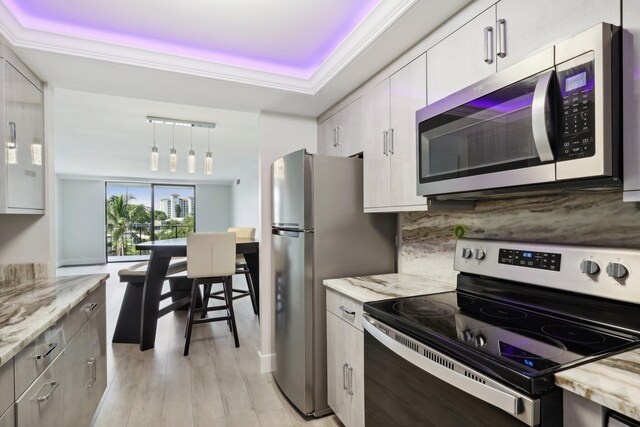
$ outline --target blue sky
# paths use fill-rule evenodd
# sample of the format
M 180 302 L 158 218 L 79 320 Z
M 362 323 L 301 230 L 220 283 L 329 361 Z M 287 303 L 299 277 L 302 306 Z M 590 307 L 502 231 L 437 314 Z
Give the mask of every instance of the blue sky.
M 124 194 L 135 197 L 136 203 L 140 203 L 150 207 L 151 203 L 151 185 L 126 184 L 114 183 L 109 183 L 107 186 L 107 199 L 113 195 Z M 174 193 L 179 194 L 181 198 L 183 198 L 194 195 L 193 187 L 183 187 L 155 186 L 155 209 L 160 209 L 160 199 L 167 198 Z

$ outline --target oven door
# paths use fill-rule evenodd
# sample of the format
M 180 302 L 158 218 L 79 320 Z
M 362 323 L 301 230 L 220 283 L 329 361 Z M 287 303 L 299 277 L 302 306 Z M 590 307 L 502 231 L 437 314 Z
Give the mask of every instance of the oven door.
M 435 350 L 381 323 L 365 314 L 363 321 L 365 332 L 365 423 L 367 427 L 414 426 L 454 427 L 467 426 L 485 427 L 508 426 L 540 426 L 540 399 L 534 399 L 515 391 Z M 562 417 L 559 413 L 559 420 L 545 420 L 545 426 L 560 425 Z
M 417 144 L 417 180 L 418 194 L 428 196 L 479 191 L 498 188 L 552 182 L 556 180 L 555 165 L 555 150 L 553 138 L 555 78 L 553 47 L 528 59 L 418 111 L 416 115 L 418 139 Z

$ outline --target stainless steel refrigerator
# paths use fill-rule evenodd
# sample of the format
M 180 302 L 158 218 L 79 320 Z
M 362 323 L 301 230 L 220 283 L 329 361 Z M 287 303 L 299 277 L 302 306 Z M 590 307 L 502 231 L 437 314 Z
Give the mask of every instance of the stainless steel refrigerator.
M 321 416 L 331 412 L 327 405 L 326 332 L 325 289 L 322 283 L 323 279 L 362 275 L 389 273 L 396 271 L 395 254 L 396 216 L 391 214 L 363 214 L 363 170 L 362 159 L 332 157 L 308 154 L 305 150 L 299 150 L 279 159 L 272 166 L 272 243 L 274 263 L 275 303 L 275 333 L 276 367 L 274 374 L 277 384 L 292 403 L 304 414 Z

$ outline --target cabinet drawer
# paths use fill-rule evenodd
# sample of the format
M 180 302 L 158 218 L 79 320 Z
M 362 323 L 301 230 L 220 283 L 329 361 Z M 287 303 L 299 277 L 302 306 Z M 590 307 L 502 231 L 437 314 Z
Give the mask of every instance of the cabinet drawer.
M 34 426 L 45 427 L 50 427 L 63 426 L 64 404 L 64 364 L 65 353 L 63 351 L 44 371 L 16 402 L 17 423 L 17 427 L 30 427 Z
M 14 402 L 14 361 L 12 359 L 0 367 L 0 414 L 4 413 Z M 2 426 L 1 422 L 0 426 Z
M 327 310 L 361 331 L 363 330 L 362 323 L 363 304 L 339 293 L 331 289 L 327 289 L 326 302 Z
M 61 352 L 67 344 L 63 326 L 65 318 L 63 318 L 40 335 L 17 355 L 14 359 L 15 379 L 15 396 L 19 397 L 29 386 L 52 362 Z
M 64 323 L 64 330 L 67 340 L 71 340 L 82 328 L 105 304 L 105 286 L 103 282 L 102 284 L 84 299 L 70 311 L 67 318 Z
M 15 408 L 13 404 L 5 411 L 5 413 L 1 416 L 0 417 L 0 427 L 15 427 Z

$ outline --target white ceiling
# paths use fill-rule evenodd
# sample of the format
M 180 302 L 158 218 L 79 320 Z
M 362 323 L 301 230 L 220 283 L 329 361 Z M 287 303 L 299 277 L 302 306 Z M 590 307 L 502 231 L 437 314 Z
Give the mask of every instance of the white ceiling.
M 433 30 L 471 0 L 269 0 L 192 0 L 178 3 L 174 0 L 89 2 L 76 0 L 0 0 L 0 32 L 24 61 L 42 78 L 55 87 L 198 106 L 254 112 L 265 110 L 316 117 L 399 55 Z
M 318 116 L 456 13 L 472 0 L 191 0 L 182 3 L 175 0 L 111 0 L 107 2 L 72 0 L 0 0 L 0 33 L 33 71 L 55 88 L 56 172 L 60 174 L 175 181 L 231 182 L 249 168 L 257 168 L 258 144 L 258 112 L 266 110 L 305 116 Z M 153 174 L 149 169 L 149 155 L 153 139 L 152 126 L 144 120 L 149 115 L 217 122 L 219 126 L 211 133 L 214 158 L 214 175 L 202 175 L 202 163 L 206 147 L 205 134 L 194 130 L 194 148 L 198 156 L 198 171 L 194 176 L 185 173 L 188 142 L 187 128 L 177 128 L 176 141 L 181 170 L 175 175 L 167 171 L 170 129 L 157 127 L 157 143 L 161 156 L 161 170 Z
M 55 144 L 55 161 L 56 173 L 63 175 L 79 175 L 94 177 L 151 179 L 157 182 L 179 180 L 218 183 L 229 183 L 242 175 L 241 171 L 258 168 L 258 114 L 214 109 L 66 90 L 57 88 L 54 95 Z M 175 146 L 178 153 L 179 167 L 177 174 L 168 171 L 168 157 L 172 142 L 172 125 L 156 125 L 156 142 L 160 155 L 160 171 L 150 172 L 150 154 L 153 143 L 153 125 L 146 121 L 147 115 L 216 123 L 216 128 L 210 131 L 211 150 L 214 158 L 214 173 L 208 176 L 203 173 L 203 161 L 207 148 L 207 130 L 197 128 L 193 130 L 193 147 L 197 157 L 197 172 L 189 175 L 186 171 L 186 160 L 190 145 L 190 128 L 181 126 L 175 127 Z

